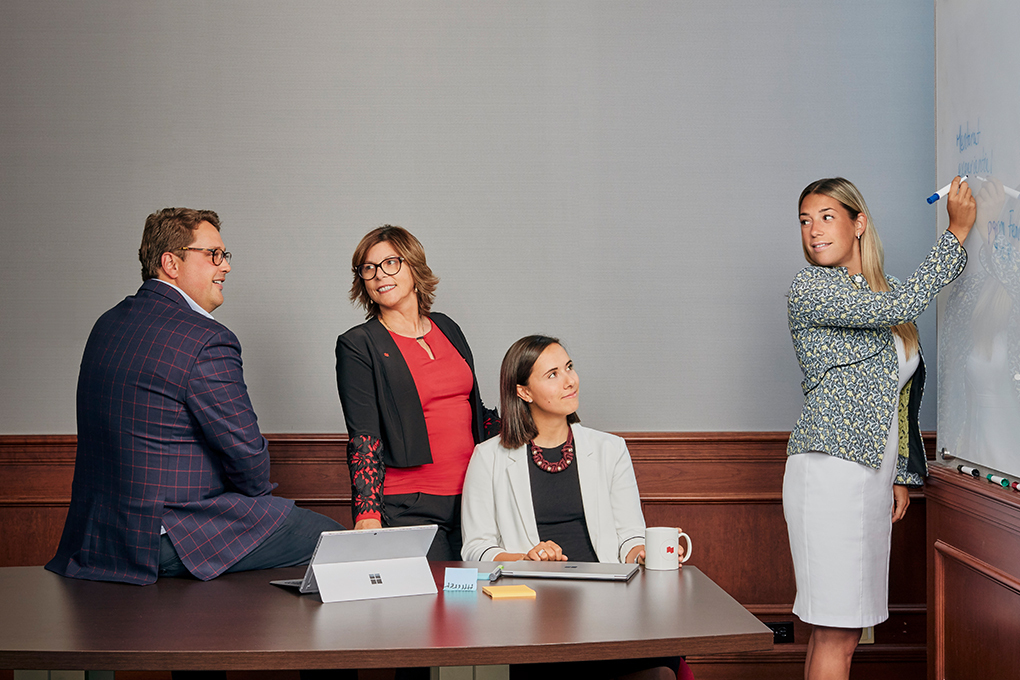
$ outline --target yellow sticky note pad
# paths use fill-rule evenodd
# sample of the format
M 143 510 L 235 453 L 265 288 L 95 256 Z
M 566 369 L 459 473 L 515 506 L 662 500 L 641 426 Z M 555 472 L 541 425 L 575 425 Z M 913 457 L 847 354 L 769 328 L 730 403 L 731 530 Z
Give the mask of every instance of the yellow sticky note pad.
M 481 591 L 493 599 L 536 599 L 536 591 L 525 585 L 496 585 L 483 587 Z

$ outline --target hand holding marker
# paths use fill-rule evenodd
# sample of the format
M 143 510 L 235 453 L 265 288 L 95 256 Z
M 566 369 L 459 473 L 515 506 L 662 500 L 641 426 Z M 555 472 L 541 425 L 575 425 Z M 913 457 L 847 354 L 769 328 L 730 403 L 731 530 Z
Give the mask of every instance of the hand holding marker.
M 940 199 L 946 196 L 951 188 L 952 182 L 930 196 L 926 199 L 928 204 L 932 204 L 936 202 Z M 1007 186 L 1003 186 L 1004 193 L 1014 199 L 1020 199 L 1020 192 Z M 960 181 L 961 184 L 968 180 L 969 175 L 963 175 Z M 985 182 L 990 180 L 977 174 L 976 178 Z
M 933 204 L 943 197 L 947 196 L 952 185 L 952 183 L 950 183 L 927 198 L 927 204 Z M 960 184 L 966 182 L 969 176 L 967 175 L 963 175 L 960 180 Z

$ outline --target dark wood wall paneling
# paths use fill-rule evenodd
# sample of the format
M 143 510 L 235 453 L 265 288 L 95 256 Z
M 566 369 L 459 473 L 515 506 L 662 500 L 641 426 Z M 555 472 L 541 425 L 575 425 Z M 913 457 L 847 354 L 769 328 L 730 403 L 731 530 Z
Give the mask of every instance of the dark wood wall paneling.
M 619 433 L 628 440 L 648 525 L 681 526 L 695 541 L 692 562 L 763 621 L 794 621 L 795 642 L 776 646 L 773 652 L 688 658 L 699 680 L 727 680 L 752 677 L 762 680 L 798 680 L 803 677 L 803 661 L 810 628 L 791 615 L 795 586 L 781 498 L 787 432 L 735 433 Z M 75 436 L 44 435 L 40 436 L 0 436 L 0 560 L 0 566 L 41 565 L 52 556 L 66 515 L 74 464 Z M 926 507 L 924 493 L 913 494 L 908 518 L 894 526 L 890 592 L 890 620 L 876 628 L 876 644 L 861 646 L 855 656 L 852 678 L 920 680 L 926 676 Z M 268 434 L 277 493 L 350 526 L 350 488 L 345 459 L 345 435 Z M 925 434 L 928 451 L 935 447 L 932 433 Z
M 929 478 L 927 525 L 928 601 L 932 610 L 928 623 L 929 678 L 1020 678 L 1020 494 L 946 468 L 935 468 Z

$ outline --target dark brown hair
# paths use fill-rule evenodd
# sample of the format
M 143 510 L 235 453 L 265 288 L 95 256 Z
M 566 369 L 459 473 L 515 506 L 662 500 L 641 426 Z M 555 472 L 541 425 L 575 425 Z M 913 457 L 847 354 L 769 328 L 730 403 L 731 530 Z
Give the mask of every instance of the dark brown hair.
M 502 423 L 500 435 L 501 443 L 504 448 L 513 449 L 520 447 L 537 436 L 538 430 L 532 417 L 529 405 L 517 393 L 517 385 L 527 385 L 535 363 L 546 348 L 554 344 L 563 344 L 556 338 L 540 335 L 531 335 L 518 340 L 509 348 L 502 362 L 500 373 L 500 411 Z M 578 423 L 580 420 L 576 412 L 567 416 L 568 424 Z
M 378 317 L 379 311 L 378 304 L 373 301 L 369 295 L 365 283 L 356 271 L 364 263 L 368 251 L 378 243 L 387 242 L 392 244 L 398 256 L 404 259 L 403 266 L 409 266 L 415 285 L 419 314 L 427 316 L 434 301 L 436 288 L 439 281 L 427 264 L 424 250 L 420 241 L 404 228 L 393 225 L 384 225 L 371 231 L 364 236 L 356 248 L 352 257 L 353 280 L 349 295 L 351 301 L 366 309 L 366 318 Z
M 220 231 L 220 221 L 217 214 L 210 210 L 197 210 L 186 208 L 166 208 L 151 214 L 146 218 L 141 245 L 139 249 L 139 259 L 142 266 L 141 273 L 143 281 L 154 278 L 158 278 L 161 270 L 161 260 L 164 253 L 178 250 L 191 244 L 195 237 L 194 233 L 202 222 L 208 222 Z M 182 251 L 182 257 L 187 256 L 187 251 Z

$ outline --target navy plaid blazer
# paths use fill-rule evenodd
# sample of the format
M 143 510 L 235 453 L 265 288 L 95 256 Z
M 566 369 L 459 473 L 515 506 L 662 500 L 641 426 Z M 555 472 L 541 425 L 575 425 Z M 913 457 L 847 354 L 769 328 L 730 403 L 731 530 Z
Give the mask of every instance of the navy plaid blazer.
M 161 526 L 165 527 L 184 565 L 198 579 L 207 580 L 219 575 L 262 542 L 283 523 L 294 502 L 271 495 L 269 455 L 243 381 L 240 345 L 235 335 L 223 325 L 192 310 L 178 290 L 150 279 L 137 292 L 103 315 L 95 325 L 84 350 L 77 390 L 77 451 L 70 506 L 57 553 L 45 568 L 68 577 L 145 584 L 157 580 Z

